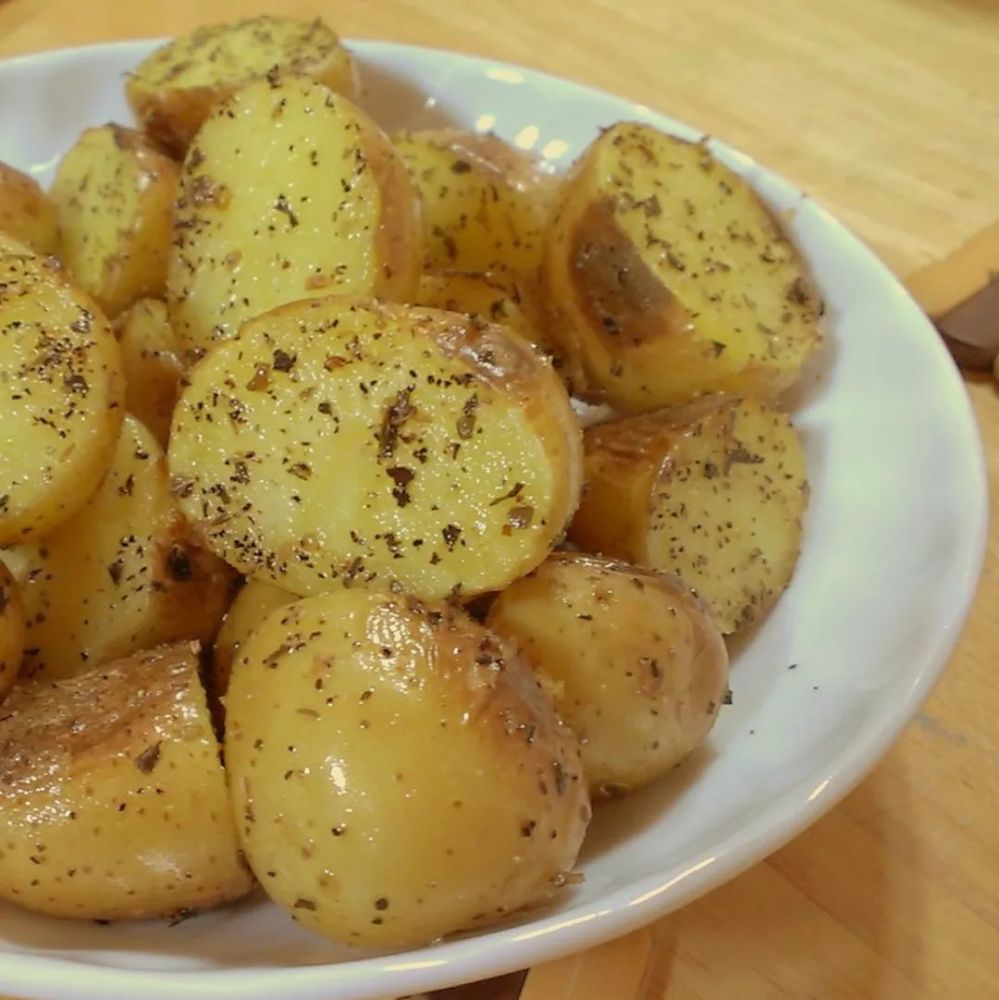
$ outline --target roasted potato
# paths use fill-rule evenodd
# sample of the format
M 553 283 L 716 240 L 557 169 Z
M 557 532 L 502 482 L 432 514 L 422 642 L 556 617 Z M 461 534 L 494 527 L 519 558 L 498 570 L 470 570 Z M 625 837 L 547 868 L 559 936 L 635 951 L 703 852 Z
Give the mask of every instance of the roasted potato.
M 801 259 L 775 219 L 742 178 L 715 159 L 707 147 L 671 137 L 643 124 L 620 123 L 604 131 L 575 165 L 563 185 L 546 242 L 543 289 L 549 310 L 548 335 L 568 358 L 578 390 L 592 400 L 606 402 L 622 411 L 640 411 L 681 403 L 711 391 L 774 396 L 794 381 L 820 337 L 817 322 L 822 308 Z
M 35 911 L 55 916 L 115 920 L 182 914 L 220 904 L 246 894 L 253 882 L 239 852 L 223 770 L 198 677 L 197 645 L 184 643 L 143 653 L 70 679 L 34 682 L 16 687 L 4 704 L 0 730 L 0 896 Z
M 20 241 L 41 255 L 58 255 L 60 248 L 58 221 L 54 206 L 36 181 L 28 175 L 0 161 L 0 231 Z
M 110 465 L 122 419 L 124 390 L 120 352 L 108 322 L 90 299 L 67 283 L 54 259 L 40 257 L 14 239 L 0 233 L 0 547 L 47 532 L 85 504 Z
M 334 297 L 290 304 L 246 323 L 234 340 L 217 346 L 192 370 L 175 412 L 168 453 L 182 509 L 216 553 L 244 574 L 304 595 L 374 579 L 399 582 L 422 597 L 469 596 L 502 587 L 542 561 L 563 531 L 579 499 L 581 435 L 565 390 L 550 366 L 525 343 L 502 329 L 453 313 Z
M 25 619 L 24 608 L 16 582 L 4 564 L 0 561 L 0 702 L 2 702 L 17 678 L 23 655 L 25 632 Z
M 544 231 L 554 190 L 554 178 L 541 172 L 533 158 L 493 135 L 441 130 L 403 133 L 395 138 L 395 145 L 405 160 L 423 203 L 426 237 L 425 266 L 428 271 L 459 269 L 476 272 L 492 272 L 496 279 L 536 281 L 542 257 Z
M 155 299 L 142 299 L 121 317 L 115 328 L 121 350 L 126 381 L 125 404 L 127 411 L 133 414 L 153 433 L 161 447 L 166 448 L 173 411 L 183 373 L 181 350 L 170 326 L 165 303 Z
M 352 99 L 357 89 L 356 70 L 351 54 L 341 45 L 337 36 L 318 18 L 310 23 L 291 18 L 264 15 L 231 23 L 203 27 L 172 40 L 144 60 L 129 77 L 125 88 L 128 102 L 145 131 L 170 153 L 182 158 L 194 136 L 210 113 L 241 86 L 274 71 L 311 78 Z
M 306 928 L 347 943 L 397 947 L 425 944 L 445 934 L 486 924 L 551 897 L 574 863 L 591 813 L 575 741 L 556 715 L 528 667 L 508 646 L 454 607 L 357 587 L 299 601 L 270 614 L 242 646 L 233 670 L 227 701 L 226 757 L 241 844 L 264 890 Z
M 153 148 L 140 132 L 113 124 L 87 129 L 60 162 L 51 193 L 60 226 L 63 260 L 73 279 L 90 294 L 111 319 L 142 297 L 162 297 L 165 291 L 173 207 L 177 191 L 178 168 L 174 162 Z
M 709 604 L 723 632 L 729 634 L 759 619 L 788 584 L 798 557 L 808 489 L 802 444 L 787 415 L 759 400 L 716 397 L 672 409 L 612 421 L 589 428 L 585 434 L 585 484 L 582 501 L 570 529 L 570 539 L 586 551 L 660 569 L 679 577 Z
M 169 270 L 168 301 L 172 325 L 185 348 L 197 353 L 234 334 L 242 322 L 279 305 L 304 298 L 349 293 L 411 302 L 418 281 L 420 250 L 419 205 L 402 160 L 376 125 L 351 103 L 320 84 L 300 78 L 281 79 L 273 75 L 237 91 L 206 120 L 185 161 L 175 223 L 175 245 Z
M 0 556 L 17 578 L 27 613 L 27 635 L 23 671 L 27 674 L 61 678 L 159 644 L 187 638 L 211 642 L 230 599 L 233 574 L 218 558 L 204 550 L 188 529 L 171 496 L 164 455 L 150 432 L 132 417 L 127 416 L 108 475 L 83 509 L 43 539 L 0 551 Z
M 485 626 L 515 644 L 537 671 L 561 718 L 580 740 L 584 774 L 592 795 L 614 794 L 639 787 L 669 771 L 703 741 L 713 725 L 727 689 L 728 659 L 724 641 L 708 609 L 676 580 L 656 572 L 580 553 L 558 552 L 531 573 L 508 586 L 491 605 Z

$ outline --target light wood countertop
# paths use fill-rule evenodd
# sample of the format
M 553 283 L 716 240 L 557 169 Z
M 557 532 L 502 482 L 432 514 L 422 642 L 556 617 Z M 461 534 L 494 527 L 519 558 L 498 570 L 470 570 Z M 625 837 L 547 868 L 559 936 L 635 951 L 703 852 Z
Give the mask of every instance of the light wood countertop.
M 999 216 L 999 4 L 992 0 L 842 0 L 838 3 L 710 0 L 633 0 L 625 5 L 592 0 L 457 5 L 437 0 L 387 0 L 323 5 L 297 0 L 250 4 L 226 0 L 173 0 L 168 4 L 98 0 L 0 0 L 0 57 L 58 46 L 173 33 L 206 21 L 263 11 L 321 15 L 344 36 L 375 37 L 467 51 L 532 66 L 622 94 L 717 134 L 799 184 L 855 230 L 902 277 L 954 248 Z M 933 696 L 883 762 L 854 793 L 806 833 L 744 875 L 656 925 L 647 1000 L 806 1000 L 986 1000 L 999 997 L 999 521 L 999 394 L 991 378 L 969 378 L 969 389 L 983 434 L 993 497 L 989 550 L 979 592 L 958 650 Z

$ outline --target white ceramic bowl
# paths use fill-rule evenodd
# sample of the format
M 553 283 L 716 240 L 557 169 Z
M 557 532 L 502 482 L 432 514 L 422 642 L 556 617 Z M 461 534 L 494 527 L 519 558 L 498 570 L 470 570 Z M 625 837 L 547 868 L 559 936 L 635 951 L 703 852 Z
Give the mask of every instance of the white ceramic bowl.
M 828 344 L 795 401 L 796 422 L 804 434 L 813 490 L 802 558 L 790 588 L 761 628 L 740 646 L 732 674 L 734 705 L 725 709 L 707 747 L 663 782 L 600 810 L 581 859 L 586 881 L 560 898 L 559 905 L 498 929 L 405 953 L 377 955 L 339 948 L 298 929 L 282 912 L 260 899 L 169 927 L 162 923 L 109 926 L 48 920 L 0 904 L 0 991 L 33 998 L 269 998 L 323 1000 L 398 995 L 521 968 L 621 934 L 695 898 L 771 852 L 810 824 L 856 784 L 886 750 L 930 690 L 955 642 L 981 567 L 986 516 L 983 462 L 973 418 L 958 375 L 926 319 L 883 265 L 846 229 L 791 185 L 728 147 L 712 142 L 717 153 L 748 178 L 770 204 L 791 214 L 790 229 L 810 261 L 828 305 Z M 622 118 L 641 119 L 689 138 L 697 131 L 643 107 L 539 73 L 443 52 L 367 42 L 353 45 L 363 64 L 368 107 L 388 129 L 450 122 L 498 133 L 561 169 L 604 126 Z M 129 118 L 122 94 L 122 75 L 148 52 L 152 43 L 138 42 L 51 53 L 0 63 L 0 157 L 47 180 L 56 161 L 84 125 Z

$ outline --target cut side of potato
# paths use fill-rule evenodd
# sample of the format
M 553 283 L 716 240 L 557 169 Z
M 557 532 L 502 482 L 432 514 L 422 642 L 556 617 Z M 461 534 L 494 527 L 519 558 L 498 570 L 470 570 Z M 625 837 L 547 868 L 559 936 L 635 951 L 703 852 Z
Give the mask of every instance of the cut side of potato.
M 163 297 L 170 246 L 173 205 L 177 191 L 178 165 L 152 147 L 140 131 L 110 124 L 86 130 L 60 162 L 51 193 L 61 232 L 63 261 L 73 278 L 112 319 L 141 297 Z
M 69 285 L 53 259 L 40 257 L 15 240 L 0 234 L 0 545 L 11 544 L 49 531 L 85 504 L 109 467 L 122 419 L 124 387 L 120 352 L 109 324 L 90 298 Z
M 788 584 L 798 557 L 808 492 L 804 454 L 799 436 L 785 413 L 762 401 L 712 397 L 683 407 L 621 419 L 589 428 L 585 434 L 585 486 L 581 503 L 569 532 L 579 548 L 676 574 L 708 603 L 724 633 L 731 633 L 758 620 Z
M 336 34 L 319 19 L 309 22 L 292 18 L 263 15 L 234 22 L 203 27 L 172 40 L 144 60 L 129 77 L 126 87 L 127 100 L 145 131 L 170 153 L 182 158 L 198 129 L 216 107 L 243 85 L 274 72 L 311 78 L 352 99 L 357 89 L 356 68 L 350 52 L 342 46 Z
M 253 883 L 239 852 L 222 765 L 198 677 L 198 646 L 186 643 L 150 651 L 64 681 L 36 681 L 16 688 L 5 702 L 0 722 L 0 896 L 37 912 L 62 917 L 119 920 L 183 914 L 218 905 L 248 893 Z
M 0 550 L 0 556 L 18 580 L 28 619 L 23 672 L 29 676 L 64 677 L 153 646 L 182 639 L 212 641 L 231 597 L 233 575 L 223 562 L 206 550 L 188 528 L 171 496 L 165 458 L 151 433 L 130 415 L 124 423 L 110 471 L 83 509 L 42 540 Z
M 24 608 L 16 581 L 4 564 L 0 561 L 0 703 L 4 699 L 16 680 L 20 668 L 25 642 L 25 617 Z
M 549 312 L 548 334 L 581 374 L 584 394 L 625 411 L 641 411 L 684 402 L 711 391 L 774 397 L 792 383 L 820 339 L 817 323 L 822 307 L 803 262 L 773 216 L 743 179 L 715 158 L 705 144 L 682 141 L 641 123 L 620 123 L 604 131 L 576 163 L 564 183 L 546 240 L 544 286 Z
M 547 901 L 568 878 L 591 814 L 575 740 L 557 716 L 532 673 L 513 649 L 460 611 L 446 604 L 425 604 L 412 597 L 358 587 L 305 599 L 273 612 L 242 646 L 234 667 L 227 702 L 226 755 L 239 834 L 248 859 L 264 890 L 302 925 L 337 941 L 387 947 L 422 945 L 448 933 L 493 923 L 520 909 Z
M 173 328 L 187 350 L 201 353 L 217 341 L 233 336 L 242 322 L 282 304 L 306 298 L 348 293 L 411 302 L 418 282 L 420 251 L 419 204 L 402 160 L 376 125 L 347 99 L 310 80 L 272 76 L 239 89 L 207 119 L 190 150 L 183 167 L 168 285 L 168 302 Z
M 708 609 L 677 580 L 660 573 L 581 553 L 558 552 L 531 573 L 510 585 L 492 603 L 486 621 L 486 627 L 517 645 L 539 675 L 559 714 L 580 740 L 583 768 L 591 795 L 617 794 L 643 785 L 672 769 L 705 739 L 715 721 L 727 689 L 728 657 L 723 638 Z
M 22 242 L 40 255 L 58 255 L 60 251 L 59 227 L 55 209 L 43 190 L 33 178 L 0 160 L 0 231 Z
M 541 562 L 562 533 L 577 503 L 581 476 L 581 435 L 565 390 L 549 364 L 526 343 L 502 329 L 453 313 L 333 297 L 290 304 L 247 323 L 235 340 L 216 346 L 191 372 L 175 412 L 169 451 L 171 472 L 182 509 L 216 553 L 246 575 L 304 595 L 371 580 L 394 581 L 423 597 L 471 596 L 501 587 Z

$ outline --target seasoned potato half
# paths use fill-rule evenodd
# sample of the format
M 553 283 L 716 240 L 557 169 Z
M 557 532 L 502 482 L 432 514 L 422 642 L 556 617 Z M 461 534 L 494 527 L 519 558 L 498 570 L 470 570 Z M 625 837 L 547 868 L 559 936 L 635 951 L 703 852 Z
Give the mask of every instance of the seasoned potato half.
M 166 448 L 172 415 L 183 371 L 180 348 L 170 325 L 165 302 L 143 298 L 121 317 L 115 328 L 121 349 L 126 382 L 125 403 L 127 411 L 135 415 L 154 435 L 161 446 Z
M 61 231 L 63 261 L 75 281 L 95 299 L 104 312 L 112 318 L 143 296 L 161 297 L 164 293 L 170 244 L 173 206 L 177 191 L 178 165 L 151 146 L 141 132 L 110 124 L 86 130 L 61 160 L 51 192 Z
M 109 473 L 84 508 L 42 540 L 0 550 L 0 556 L 18 579 L 28 618 L 24 673 L 61 678 L 159 644 L 180 639 L 212 640 L 230 599 L 233 574 L 220 560 L 202 547 L 189 531 L 170 494 L 165 458 L 151 433 L 132 417 L 126 418 Z
M 24 608 L 15 579 L 3 563 L 0 563 L 0 701 L 2 701 L 14 683 L 20 668 L 24 646 L 25 630 L 25 617 Z
M 586 394 L 625 411 L 639 411 L 679 403 L 712 391 L 773 396 L 791 384 L 820 338 L 817 323 L 822 308 L 798 254 L 768 210 L 739 176 L 715 159 L 705 145 L 687 143 L 642 124 L 620 123 L 603 132 L 575 165 L 563 187 L 546 243 L 545 290 L 550 311 L 549 335 L 583 373 Z
M 702 742 L 712 727 L 727 690 L 728 658 L 724 641 L 708 610 L 678 581 L 657 572 L 580 553 L 555 553 L 533 572 L 510 585 L 492 603 L 485 626 L 517 645 L 538 673 L 559 714 L 580 739 L 583 768 L 591 794 L 611 794 L 634 789 L 666 773 Z
M 798 557 L 808 490 L 803 450 L 799 437 L 785 414 L 761 401 L 711 398 L 685 406 L 592 426 L 585 434 L 585 486 L 582 501 L 570 530 L 570 538 L 583 549 L 674 573 L 695 589 L 711 607 L 724 634 L 756 622 L 787 585 Z
M 120 351 L 107 321 L 89 298 L 69 285 L 52 259 L 40 257 L 15 240 L 0 233 L 0 545 L 10 544 L 48 531 L 83 506 L 104 475 L 111 460 L 122 419 L 124 390 Z
M 175 223 L 175 245 L 170 264 L 168 292 L 171 320 L 181 343 L 191 351 L 204 351 L 215 341 L 232 337 L 243 321 L 284 303 L 311 297 L 349 293 L 411 302 L 419 277 L 420 241 L 419 204 L 403 162 L 377 125 L 346 99 L 307 79 L 270 77 L 240 89 L 207 119 L 185 161 Z
M 550 366 L 527 344 L 504 330 L 454 313 L 333 297 L 290 304 L 247 323 L 234 341 L 216 346 L 192 371 L 174 414 L 169 463 L 183 511 L 221 557 L 245 574 L 303 595 L 374 579 L 396 581 L 423 597 L 468 596 L 499 588 L 540 563 L 564 529 L 577 503 L 581 476 L 580 433 L 565 390 Z
M 128 102 L 145 131 L 169 152 L 182 158 L 198 129 L 213 110 L 241 86 L 274 71 L 312 78 L 339 93 L 352 98 L 357 90 L 356 69 L 351 54 L 343 47 L 335 33 L 318 18 L 311 23 L 291 18 L 264 15 L 231 23 L 201 27 L 164 45 L 139 65 L 129 78 L 125 88 Z
M 197 645 L 184 643 L 143 653 L 69 679 L 33 682 L 16 688 L 4 704 L 0 728 L 0 896 L 35 911 L 61 917 L 118 920 L 178 914 L 212 907 L 246 894 L 253 884 L 239 852 L 223 770 L 198 676 Z
M 0 231 L 22 242 L 41 255 L 57 255 L 60 250 L 58 222 L 54 207 L 36 180 L 0 160 Z
M 575 740 L 560 722 L 530 670 L 511 648 L 455 608 L 357 587 L 302 600 L 272 613 L 244 644 L 235 663 L 229 691 L 226 754 L 238 829 L 244 850 L 265 891 L 304 926 L 339 941 L 391 947 L 419 945 L 458 930 L 484 925 L 551 897 L 573 865 L 591 813 Z
M 536 279 L 542 256 L 544 231 L 555 186 L 553 178 L 541 172 L 533 158 L 493 135 L 444 130 L 403 133 L 395 138 L 395 145 L 404 158 L 423 202 L 426 237 L 425 266 L 430 271 L 448 269 L 491 272 L 497 277 Z

